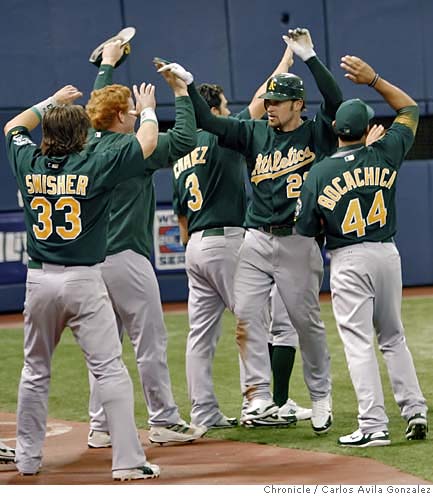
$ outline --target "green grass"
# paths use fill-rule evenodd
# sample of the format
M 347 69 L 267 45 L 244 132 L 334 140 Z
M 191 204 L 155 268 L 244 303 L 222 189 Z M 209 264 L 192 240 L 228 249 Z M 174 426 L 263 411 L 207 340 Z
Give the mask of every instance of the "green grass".
M 433 482 L 433 442 L 407 442 L 404 437 L 405 424 L 393 399 L 388 378 L 381 357 L 379 357 L 387 411 L 390 421 L 391 446 L 366 449 L 340 449 L 336 443 L 337 436 L 349 433 L 357 427 L 357 404 L 347 369 L 341 342 L 338 336 L 330 304 L 322 304 L 322 316 L 326 324 L 332 361 L 334 413 L 334 424 L 332 432 L 327 436 L 319 438 L 314 435 L 308 422 L 299 422 L 296 428 L 282 429 L 248 429 L 240 428 L 216 431 L 208 435 L 216 438 L 254 442 L 308 450 L 360 456 L 373 458 Z M 84 360 L 71 334 L 68 330 L 64 335 L 54 357 L 49 409 L 50 417 L 79 421 L 87 421 L 88 384 Z M 408 343 L 413 355 L 423 393 L 432 408 L 433 386 L 431 374 L 433 323 L 432 318 L 433 298 L 414 298 L 403 301 L 403 315 Z M 224 316 L 224 332 L 219 344 L 214 367 L 216 392 L 224 413 L 231 416 L 239 416 L 241 400 L 239 392 L 239 372 L 236 348 L 234 342 L 234 318 L 227 312 Z M 185 341 L 188 329 L 186 314 L 166 314 L 166 322 L 169 334 L 169 362 L 174 394 L 183 416 L 189 419 L 189 404 L 187 394 L 184 364 Z M 22 359 L 22 330 L 0 330 L 2 355 L 2 366 L 0 372 L 2 391 L 0 402 L 0 411 L 15 412 L 17 391 Z M 147 415 L 138 379 L 131 347 L 128 340 L 124 347 L 124 358 L 133 378 L 135 389 L 137 426 L 145 428 Z M 310 402 L 302 377 L 300 361 L 298 354 L 292 378 L 290 395 L 300 404 L 308 406 Z

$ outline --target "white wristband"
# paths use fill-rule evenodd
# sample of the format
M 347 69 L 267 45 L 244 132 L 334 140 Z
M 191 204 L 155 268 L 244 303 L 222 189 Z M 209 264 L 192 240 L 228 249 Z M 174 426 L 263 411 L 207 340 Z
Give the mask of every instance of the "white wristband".
M 152 121 L 156 124 L 158 124 L 158 122 L 154 109 L 150 107 L 146 107 L 148 108 L 143 109 L 140 114 L 140 127 L 144 122 L 148 121 Z
M 300 55 L 302 59 L 304 62 L 313 57 L 316 56 L 316 53 L 313 48 L 306 50 Z
M 57 106 L 58 105 L 54 97 L 52 96 L 37 104 L 32 107 L 32 111 L 36 113 L 40 119 L 41 119 L 48 110 Z

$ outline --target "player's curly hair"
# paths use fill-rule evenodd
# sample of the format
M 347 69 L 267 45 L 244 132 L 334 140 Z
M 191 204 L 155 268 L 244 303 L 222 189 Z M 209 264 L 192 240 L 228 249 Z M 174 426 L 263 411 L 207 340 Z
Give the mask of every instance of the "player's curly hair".
M 221 104 L 221 94 L 225 92 L 222 87 L 216 84 L 202 83 L 197 88 L 202 97 L 206 100 L 207 103 L 210 108 L 214 107 L 219 108 Z
M 49 156 L 62 156 L 82 151 L 84 147 L 87 139 L 88 130 L 90 126 L 90 120 L 83 107 L 78 105 L 61 105 L 53 108 L 47 111 L 42 120 L 42 136 L 41 149 L 43 154 Z
M 129 99 L 131 96 L 131 92 L 128 87 L 117 84 L 112 84 L 101 89 L 92 91 L 91 96 L 86 106 L 87 112 L 90 118 L 92 127 L 97 130 L 106 130 L 110 128 L 116 116 L 119 111 L 127 112 L 129 107 Z

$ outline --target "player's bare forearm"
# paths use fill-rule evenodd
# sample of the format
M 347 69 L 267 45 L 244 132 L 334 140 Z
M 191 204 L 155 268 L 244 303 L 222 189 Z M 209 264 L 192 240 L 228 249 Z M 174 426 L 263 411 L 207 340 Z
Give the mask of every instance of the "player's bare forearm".
M 335 117 L 335 114 L 340 104 L 342 103 L 343 97 L 341 90 L 332 74 L 320 60 L 316 55 L 306 61 L 306 63 L 314 77 L 319 90 L 324 99 L 325 110 L 330 117 Z
M 66 85 L 49 98 L 20 113 L 7 123 L 4 128 L 5 136 L 13 127 L 22 126 L 26 128 L 30 131 L 37 127 L 39 123 L 40 123 L 45 112 L 56 105 L 64 105 L 71 104 L 78 98 L 82 96 L 82 94 L 77 88 L 72 85 Z
M 395 111 L 407 107 L 417 105 L 414 99 L 401 89 L 382 78 L 380 76 L 375 69 L 362 59 L 355 56 L 347 55 L 341 58 L 341 68 L 346 71 L 345 77 L 355 83 L 367 85 L 373 87 Z
M 418 106 L 415 100 L 402 90 L 394 85 L 383 79 L 380 76 L 374 87 L 374 88 L 385 100 L 395 111 L 397 111 L 405 107 Z
M 26 128 L 30 131 L 37 127 L 40 123 L 40 119 L 31 109 L 27 109 L 21 113 L 8 122 L 4 127 L 4 134 L 7 135 L 10 130 L 18 126 L 22 126 Z

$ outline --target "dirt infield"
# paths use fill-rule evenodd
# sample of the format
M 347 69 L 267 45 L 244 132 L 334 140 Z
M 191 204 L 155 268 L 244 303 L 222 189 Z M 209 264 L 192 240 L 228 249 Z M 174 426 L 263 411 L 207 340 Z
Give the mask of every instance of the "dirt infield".
M 160 479 L 134 482 L 127 484 L 165 485 L 176 484 L 258 484 L 423 484 L 431 483 L 370 459 L 315 452 L 311 452 L 249 443 L 223 441 L 204 438 L 192 444 L 161 447 L 147 444 L 147 431 L 140 430 L 141 439 L 145 444 L 148 460 L 161 466 Z M 0 484 L 18 485 L 29 484 L 113 484 L 111 477 L 111 449 L 87 449 L 88 424 L 57 420 L 50 420 L 45 444 L 43 468 L 38 475 L 30 477 L 20 477 L 12 464 L 0 465 Z M 15 417 L 11 414 L 0 413 L 0 436 L 11 445 L 15 445 Z

